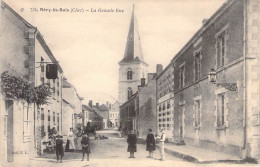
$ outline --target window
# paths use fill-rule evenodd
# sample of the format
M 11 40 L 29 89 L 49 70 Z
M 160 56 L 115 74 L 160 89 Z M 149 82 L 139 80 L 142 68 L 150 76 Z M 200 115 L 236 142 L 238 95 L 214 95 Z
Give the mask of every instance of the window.
M 197 52 L 194 57 L 195 72 L 195 81 L 199 80 L 201 76 L 201 52 Z
M 48 110 L 48 134 L 50 131 L 50 122 L 51 118 L 50 114 L 50 110 Z
M 223 30 L 221 30 L 216 36 L 216 46 L 217 62 L 217 68 L 223 67 L 225 65 L 226 51 L 227 45 L 226 47 L 227 35 L 227 26 L 223 28 L 225 29 Z
M 29 112 L 29 111 L 27 107 L 29 106 L 24 106 L 23 111 L 24 126 L 23 127 L 23 141 L 26 142 L 30 141 L 30 130 L 29 126 L 30 128 Z
M 60 123 L 59 113 L 57 113 L 57 132 L 59 132 L 59 124 L 60 126 L 59 121 Z
M 171 108 L 170 102 L 168 100 L 167 105 L 167 109 Z
M 53 126 L 55 126 L 55 112 L 53 112 Z
M 195 127 L 199 127 L 200 125 L 201 120 L 200 119 L 201 115 L 201 111 L 200 106 L 201 108 L 200 100 L 196 100 L 194 106 L 195 104 L 194 109 L 194 115 Z
M 55 79 L 53 79 L 53 95 L 55 95 Z
M 127 72 L 127 80 L 132 80 L 132 70 L 129 68 Z
M 165 103 L 164 101 L 162 109 L 165 110 Z
M 185 68 L 184 63 L 180 68 L 180 75 L 179 73 L 180 77 L 180 88 L 184 87 L 185 83 Z
M 59 96 L 59 78 L 57 78 L 57 96 Z
M 217 125 L 218 127 L 226 125 L 225 124 L 225 94 L 220 94 L 219 96 L 218 94 L 217 104 L 218 102 L 217 119 Z
M 128 99 L 130 99 L 132 95 L 132 90 L 129 86 L 128 91 Z
M 44 108 L 41 108 L 41 132 L 44 132 L 45 129 L 44 124 L 44 118 L 45 120 L 44 115 Z

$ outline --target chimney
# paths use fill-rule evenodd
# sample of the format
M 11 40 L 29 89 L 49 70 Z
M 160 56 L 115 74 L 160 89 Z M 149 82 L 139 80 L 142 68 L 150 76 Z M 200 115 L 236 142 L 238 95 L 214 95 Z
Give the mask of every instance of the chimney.
M 145 86 L 145 78 L 141 78 L 141 87 Z
M 89 106 L 92 107 L 92 100 L 89 100 Z
M 109 109 L 113 108 L 112 107 L 111 103 L 109 103 Z
M 202 20 L 203 25 L 205 25 L 208 21 L 208 19 L 206 18 Z
M 158 63 L 156 67 L 156 71 L 157 77 L 163 70 L 163 65 L 159 64 Z
M 156 73 L 148 73 L 148 84 L 155 76 L 156 78 Z
M 99 103 L 96 103 L 96 108 L 99 108 Z

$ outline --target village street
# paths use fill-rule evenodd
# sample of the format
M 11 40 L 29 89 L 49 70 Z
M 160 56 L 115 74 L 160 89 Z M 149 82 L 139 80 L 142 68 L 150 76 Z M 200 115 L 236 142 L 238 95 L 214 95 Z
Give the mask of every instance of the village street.
M 91 148 L 90 161 L 85 160 L 81 162 L 82 156 L 81 152 L 77 152 L 71 153 L 65 152 L 63 163 L 56 163 L 56 158 L 55 154 L 48 154 L 44 156 L 36 158 L 31 159 L 29 166 L 34 167 L 44 167 L 48 166 L 53 167 L 60 166 L 95 167 L 101 167 L 105 166 L 124 167 L 133 166 L 138 167 L 142 166 L 143 167 L 152 167 L 150 166 L 157 167 L 163 166 L 178 167 L 184 167 L 188 166 L 195 167 L 206 167 L 210 166 L 214 167 L 221 166 L 235 167 L 244 166 L 254 167 L 257 164 L 238 164 L 226 163 L 204 164 L 197 164 L 190 162 L 184 160 L 173 156 L 166 153 L 166 161 L 159 161 L 160 155 L 158 149 L 154 152 L 154 159 L 149 159 L 145 157 L 149 154 L 145 149 L 145 144 L 137 144 L 137 153 L 135 153 L 135 159 L 129 159 L 129 153 L 126 151 L 127 149 L 126 137 L 119 138 L 113 131 L 104 131 L 102 132 L 97 132 L 101 135 L 107 136 L 109 139 L 98 140 L 94 140 L 92 135 L 90 136 L 91 142 Z

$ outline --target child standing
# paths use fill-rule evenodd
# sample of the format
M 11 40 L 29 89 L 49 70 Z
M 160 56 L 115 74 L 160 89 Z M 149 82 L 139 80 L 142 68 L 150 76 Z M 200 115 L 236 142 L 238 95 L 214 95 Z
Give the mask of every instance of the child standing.
M 87 161 L 89 161 L 90 148 L 89 144 L 90 144 L 88 135 L 86 134 L 84 134 L 81 141 L 82 148 L 83 158 L 82 156 L 82 161 L 84 161 L 84 157 L 86 153 L 87 155 Z
M 62 163 L 62 159 L 64 155 L 63 142 L 62 136 L 61 135 L 57 135 L 56 140 L 56 149 L 57 163 L 59 162 L 59 158 L 60 158 L 60 162 Z

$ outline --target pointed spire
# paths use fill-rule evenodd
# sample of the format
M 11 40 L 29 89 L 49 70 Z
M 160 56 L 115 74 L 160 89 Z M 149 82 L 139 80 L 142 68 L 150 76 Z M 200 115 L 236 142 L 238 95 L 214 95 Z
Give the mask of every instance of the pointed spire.
M 134 8 L 135 10 L 135 6 L 133 3 L 133 8 L 129 30 L 126 45 L 124 57 L 119 63 L 127 63 L 138 62 L 142 62 L 148 65 L 144 60 L 142 50 L 140 38 L 138 30 L 137 19 L 136 20 L 135 15 Z

